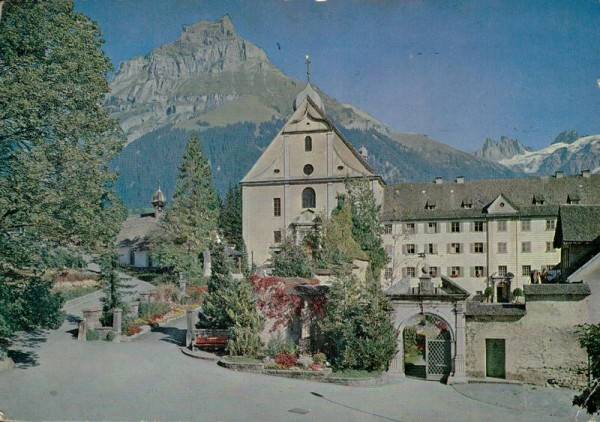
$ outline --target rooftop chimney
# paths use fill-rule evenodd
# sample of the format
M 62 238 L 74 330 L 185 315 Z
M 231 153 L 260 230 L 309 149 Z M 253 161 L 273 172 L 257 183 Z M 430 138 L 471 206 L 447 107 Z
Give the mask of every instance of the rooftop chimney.
M 464 184 L 465 179 L 464 176 L 457 176 L 456 181 L 456 183 L 460 184 Z
M 442 177 L 438 176 L 436 178 L 435 176 L 434 184 L 442 184 L 443 182 L 443 181 Z
M 556 171 L 555 174 L 555 178 L 559 179 L 564 177 L 564 172 L 562 171 Z
M 590 170 L 586 169 L 587 170 L 582 170 L 581 172 L 581 176 L 585 178 L 589 178 L 591 174 Z

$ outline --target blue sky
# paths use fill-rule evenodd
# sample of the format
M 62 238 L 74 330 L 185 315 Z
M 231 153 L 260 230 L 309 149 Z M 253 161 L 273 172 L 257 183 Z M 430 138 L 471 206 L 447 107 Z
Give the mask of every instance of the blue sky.
M 290 76 L 305 80 L 304 54 L 311 55 L 311 80 L 329 95 L 360 108 L 399 131 L 421 133 L 465 151 L 476 150 L 487 137 L 510 136 L 535 149 L 546 147 L 562 130 L 576 129 L 583 134 L 600 134 L 600 0 L 535 1 L 531 0 L 422 1 L 396 0 L 231 0 L 75 0 L 76 8 L 99 23 L 106 40 L 105 49 L 115 64 L 137 55 L 143 55 L 160 45 L 177 39 L 183 25 L 203 20 L 213 20 L 229 13 L 239 35 L 264 49 L 272 62 Z

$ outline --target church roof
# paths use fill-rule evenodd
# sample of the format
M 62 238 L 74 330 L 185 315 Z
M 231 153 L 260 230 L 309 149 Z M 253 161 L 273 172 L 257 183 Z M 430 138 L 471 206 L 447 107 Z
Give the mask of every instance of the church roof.
M 117 236 L 116 241 L 117 247 L 130 247 L 140 249 L 145 248 L 147 242 L 147 238 L 150 232 L 157 226 L 159 219 L 155 217 L 153 212 L 149 214 L 145 214 L 130 216 L 123 222 L 121 230 Z
M 580 204 L 600 204 L 600 175 L 589 175 L 589 177 L 578 176 L 552 177 L 537 177 L 510 179 L 480 180 L 465 180 L 461 183 L 448 182 L 440 183 L 404 183 L 385 187 L 382 221 L 451 219 L 470 218 L 484 218 L 489 205 L 501 195 L 511 204 L 521 217 L 550 216 L 557 216 L 560 204 L 566 204 L 568 196 L 576 192 L 580 199 Z M 544 199 L 543 203 L 535 203 L 534 199 L 539 199 L 540 193 L 543 193 Z M 471 202 L 468 207 L 463 206 L 466 202 Z M 428 203 L 436 205 L 427 207 Z
M 297 110 L 300 106 L 306 99 L 308 96 L 312 100 L 314 104 L 320 111 L 324 111 L 324 105 L 322 99 L 309 82 L 305 87 L 296 97 L 293 103 L 293 111 Z
M 167 201 L 165 196 L 159 187 L 159 189 L 152 195 L 151 202 L 152 204 L 162 202 L 162 203 L 166 203 Z

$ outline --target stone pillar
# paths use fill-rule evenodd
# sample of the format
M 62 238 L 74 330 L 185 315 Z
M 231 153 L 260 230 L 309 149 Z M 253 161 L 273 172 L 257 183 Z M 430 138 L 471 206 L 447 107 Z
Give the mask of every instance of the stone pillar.
M 210 277 L 211 275 L 211 256 L 209 251 L 205 251 L 201 253 L 203 254 L 204 267 L 203 276 L 206 277 Z
M 464 312 L 465 302 L 457 302 L 455 305 L 455 353 L 453 361 L 453 371 L 448 380 L 448 384 L 467 383 L 468 381 L 466 374 L 466 321 Z
M 118 334 L 122 333 L 121 332 L 122 316 L 122 309 L 118 308 L 114 308 L 116 309 L 113 309 L 113 331 Z
M 186 312 L 187 329 L 186 332 L 186 342 L 185 346 L 187 347 L 191 346 L 192 341 L 192 337 L 194 326 L 194 311 L 190 309 L 189 308 Z
M 85 319 L 81 321 L 80 320 L 78 327 L 78 340 L 81 341 L 86 341 L 87 327 L 87 323 Z

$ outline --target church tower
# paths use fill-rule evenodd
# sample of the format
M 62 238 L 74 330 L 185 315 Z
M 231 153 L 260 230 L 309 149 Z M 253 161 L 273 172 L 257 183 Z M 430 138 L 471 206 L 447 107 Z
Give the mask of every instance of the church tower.
M 292 105 L 294 112 L 240 183 L 242 189 L 243 211 L 243 237 L 248 249 L 249 257 L 256 265 L 261 265 L 270 259 L 272 253 L 278 251 L 283 241 L 289 238 L 298 243 L 316 224 L 315 219 L 320 212 L 330 214 L 335 207 L 337 195 L 345 192 L 344 182 L 346 178 L 368 180 L 371 185 L 376 201 L 381 202 L 384 182 L 325 115 L 323 100 L 311 84 L 307 58 L 307 84 L 296 97 Z
M 152 195 L 151 202 L 154 208 L 154 214 L 155 218 L 158 218 L 163 211 L 165 206 L 166 206 L 167 202 L 165 195 L 164 195 L 159 186 L 158 190 Z

